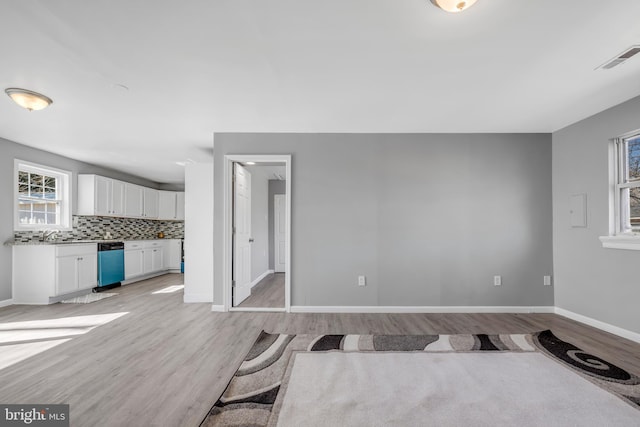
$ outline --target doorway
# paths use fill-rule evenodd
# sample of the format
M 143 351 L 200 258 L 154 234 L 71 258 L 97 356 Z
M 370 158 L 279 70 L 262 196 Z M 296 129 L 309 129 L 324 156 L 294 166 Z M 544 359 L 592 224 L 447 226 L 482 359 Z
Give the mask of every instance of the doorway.
M 224 300 L 225 310 L 234 311 L 290 311 L 291 267 L 290 257 L 291 177 L 291 155 L 226 155 L 224 166 L 225 185 L 224 204 L 225 213 L 224 220 L 225 237 L 223 258 L 224 266 Z

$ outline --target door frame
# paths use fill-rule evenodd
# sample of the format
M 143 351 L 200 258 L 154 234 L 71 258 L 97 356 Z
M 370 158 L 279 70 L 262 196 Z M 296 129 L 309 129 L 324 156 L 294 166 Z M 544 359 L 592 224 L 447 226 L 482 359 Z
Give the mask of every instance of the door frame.
M 279 227 L 276 226 L 276 218 L 275 213 L 277 205 L 276 200 L 280 197 L 284 198 L 286 207 L 286 203 L 287 195 L 285 194 L 274 194 L 273 208 L 274 228 L 273 226 L 274 243 L 273 248 L 271 248 L 274 252 L 274 272 L 280 272 L 276 270 L 278 258 L 279 241 L 276 232 L 276 228 L 280 232 Z M 286 269 L 286 257 L 285 259 L 285 271 Z M 286 216 L 286 208 L 284 213 Z M 285 235 L 287 231 L 285 228 L 285 231 Z M 286 241 L 286 236 L 285 239 Z
M 224 210 L 223 223 L 223 289 L 224 311 L 263 311 L 290 312 L 291 306 L 291 188 L 291 155 L 267 155 L 251 154 L 235 155 L 224 155 L 224 196 L 223 206 Z M 232 231 L 233 209 L 232 203 L 233 183 L 233 162 L 254 162 L 258 165 L 261 163 L 284 162 L 286 173 L 286 199 L 285 208 L 287 217 L 285 226 L 287 247 L 285 253 L 286 264 L 285 269 L 285 308 L 271 308 L 233 307 L 232 300 L 232 269 L 233 253 L 232 246 L 233 240 Z

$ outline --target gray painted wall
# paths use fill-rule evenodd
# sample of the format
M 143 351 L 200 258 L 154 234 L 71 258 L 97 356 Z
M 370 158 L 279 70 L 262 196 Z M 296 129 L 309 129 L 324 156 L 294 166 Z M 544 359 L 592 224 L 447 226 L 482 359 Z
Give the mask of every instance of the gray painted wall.
M 251 174 L 251 236 L 254 240 L 251 246 L 251 280 L 253 281 L 268 270 L 268 261 L 269 257 L 268 242 L 268 180 L 258 165 L 247 168 Z
M 640 334 L 640 318 L 638 306 L 640 299 L 640 251 L 603 249 L 598 237 L 609 233 L 609 180 L 608 145 L 610 139 L 640 128 L 640 96 L 554 133 L 552 137 L 553 143 L 553 187 L 555 299 L 558 307 L 635 332 Z M 569 196 L 581 193 L 587 193 L 587 228 L 571 228 L 569 221 Z
M 292 154 L 292 247 L 292 304 L 315 306 L 546 306 L 554 304 L 553 288 L 543 286 L 543 276 L 552 274 L 551 136 L 547 134 L 215 134 L 214 161 L 214 251 L 221 255 L 223 238 L 223 154 Z M 214 258 L 214 301 L 222 302 L 222 255 Z M 367 275 L 367 287 L 357 287 L 357 275 Z M 493 287 L 493 275 L 503 275 L 503 287 Z
M 157 188 L 158 184 L 146 180 L 74 160 L 47 152 L 35 149 L 0 138 L 0 199 L 5 200 L 0 206 L 0 244 L 13 238 L 13 231 L 14 159 L 18 159 L 73 172 L 72 187 L 72 213 L 76 213 L 77 184 L 77 173 L 93 173 L 142 185 Z M 11 247 L 2 245 L 0 249 L 0 301 L 11 299 L 12 253 Z
M 268 195 L 268 225 L 269 269 L 274 270 L 275 268 L 274 223 L 274 196 L 277 194 L 286 194 L 286 181 L 282 180 L 269 180 Z

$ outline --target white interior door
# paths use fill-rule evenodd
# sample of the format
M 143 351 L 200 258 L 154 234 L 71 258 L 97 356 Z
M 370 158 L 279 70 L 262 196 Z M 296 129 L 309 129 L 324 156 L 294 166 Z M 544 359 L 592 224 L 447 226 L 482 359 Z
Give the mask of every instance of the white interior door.
M 234 225 L 233 242 L 233 305 L 237 306 L 250 295 L 251 286 L 251 174 L 243 167 L 239 163 L 234 163 L 234 186 L 233 191 L 234 195 L 233 210 Z
M 286 195 L 279 194 L 274 196 L 274 240 L 275 244 L 274 269 L 275 272 L 285 272 L 286 266 L 286 241 L 287 243 L 286 234 Z

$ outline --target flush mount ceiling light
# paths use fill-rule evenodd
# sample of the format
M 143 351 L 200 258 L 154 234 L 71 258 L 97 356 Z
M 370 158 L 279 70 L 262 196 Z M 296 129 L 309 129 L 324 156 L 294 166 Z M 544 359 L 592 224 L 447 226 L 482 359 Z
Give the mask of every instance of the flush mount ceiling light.
M 11 97 L 14 102 L 20 106 L 30 111 L 36 110 L 42 110 L 54 102 L 51 99 L 44 95 L 29 90 L 17 88 L 8 88 L 4 90 L 8 96 Z
M 463 11 L 475 4 L 477 0 L 430 0 L 434 5 L 448 12 L 455 13 Z

